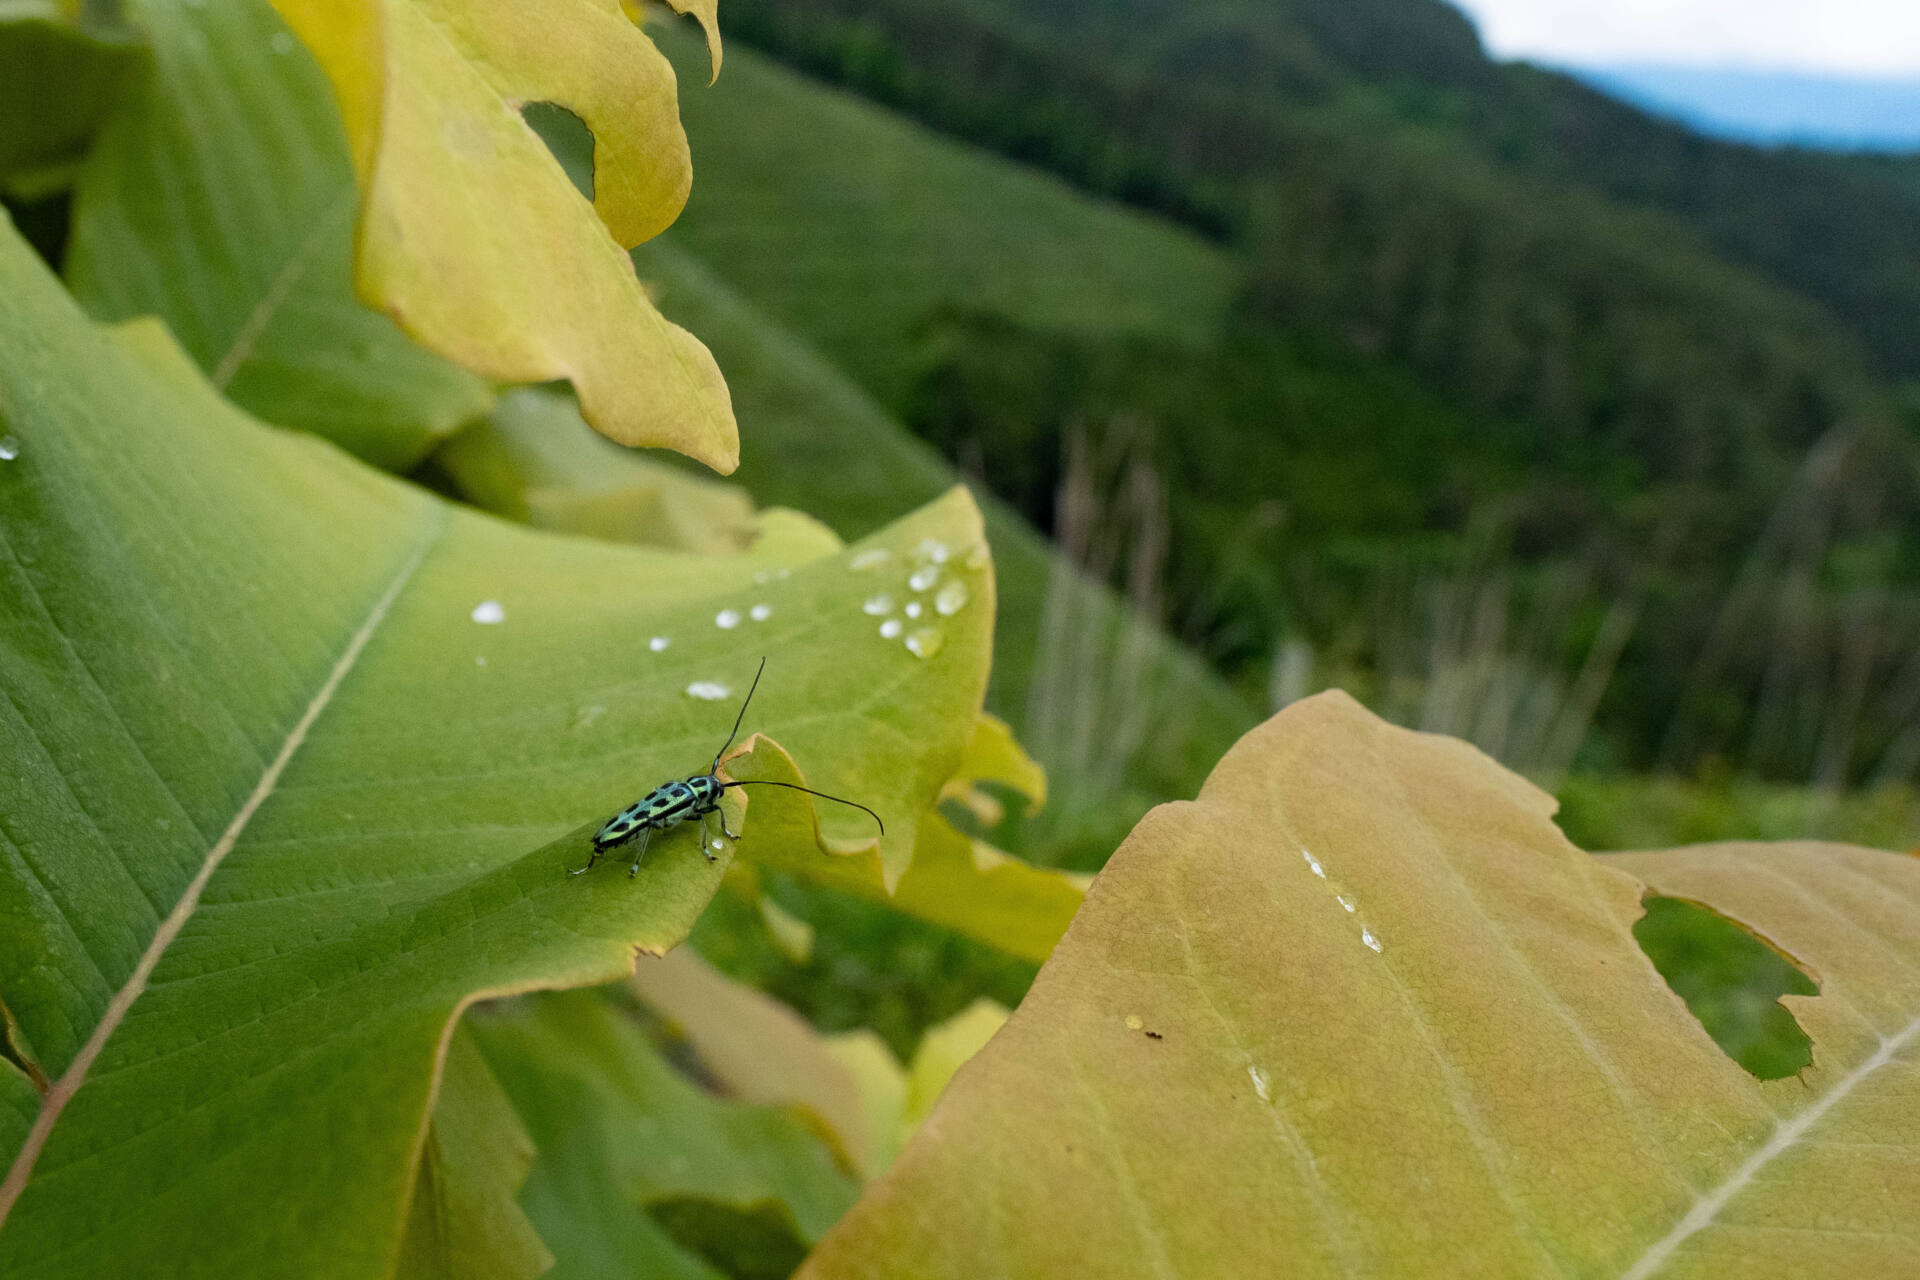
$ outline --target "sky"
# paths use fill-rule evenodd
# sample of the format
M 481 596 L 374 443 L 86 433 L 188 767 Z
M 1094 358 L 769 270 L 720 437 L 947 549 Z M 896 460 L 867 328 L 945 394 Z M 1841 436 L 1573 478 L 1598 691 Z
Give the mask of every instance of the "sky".
M 1801 71 L 1877 77 L 1920 77 L 1920 0 L 1454 0 L 1476 20 L 1493 55 L 1567 65 L 1647 63 Z

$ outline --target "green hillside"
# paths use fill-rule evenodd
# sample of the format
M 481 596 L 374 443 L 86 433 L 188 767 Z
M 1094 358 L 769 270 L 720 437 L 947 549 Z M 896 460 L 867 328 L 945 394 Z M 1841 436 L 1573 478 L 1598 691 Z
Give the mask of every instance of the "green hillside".
M 1740 202 L 1681 199 L 1658 125 L 1557 78 L 1489 63 L 1457 13 L 1421 0 L 1384 0 L 1345 10 L 1216 2 L 1169 9 L 1114 0 L 1027 6 L 988 0 L 738 0 L 727 72 L 711 91 L 683 32 L 661 36 L 682 69 L 684 113 L 699 165 L 695 199 L 667 239 L 829 361 L 1040 528 L 1060 533 L 1059 493 L 1071 440 L 1106 442 L 1165 494 L 1166 560 L 1157 588 L 1175 627 L 1246 693 L 1295 688 L 1304 646 L 1308 688 L 1337 680 L 1429 726 L 1470 735 L 1523 767 L 1682 768 L 1723 757 L 1775 777 L 1880 778 L 1901 753 L 1904 711 L 1838 697 L 1842 670 L 1891 684 L 1920 635 L 1911 595 L 1889 587 L 1920 579 L 1920 507 L 1911 455 L 1855 315 L 1730 247 L 1713 222 Z M 1676 135 L 1681 152 L 1747 182 L 1796 184 L 1753 217 L 1780 215 L 1779 244 L 1803 237 L 1808 176 L 1761 153 Z M 1488 576 L 1510 617 L 1465 639 L 1445 633 L 1434 593 L 1475 597 Z M 1516 666 L 1479 710 L 1424 694 L 1453 662 Z M 1910 198 L 1903 166 L 1835 162 L 1885 208 Z M 859 90 L 865 102 L 741 52 L 744 41 Z M 1649 177 L 1597 140 L 1542 141 L 1587 127 L 1642 151 Z M 1536 687 L 1571 720 L 1551 733 L 1508 726 L 1542 717 Z M 1585 146 L 1615 157 L 1579 176 L 1553 170 Z M 1898 296 L 1904 250 L 1893 247 L 1881 286 Z M 1162 211 L 1156 222 L 1082 191 Z M 1889 601 L 1863 625 L 1861 592 Z M 1556 742 L 1537 763 L 1512 743 Z M 904 123 L 890 104 L 949 134 Z
M 915 330 L 934 312 L 947 308 L 1017 315 L 1034 324 L 1071 332 L 1155 334 L 1183 342 L 1205 342 L 1220 325 L 1238 281 L 1232 261 L 1193 233 L 1089 200 L 1055 177 L 1019 168 L 799 76 L 745 49 L 730 49 L 721 82 L 705 89 L 704 50 L 688 31 L 668 27 L 656 35 L 680 71 L 683 119 L 698 160 L 692 200 L 668 236 L 816 347 L 891 407 L 908 392 Z
M 1253 709 L 1195 657 L 1133 617 L 1122 600 L 1064 565 L 1050 544 L 1004 504 L 981 494 L 1000 597 L 989 705 L 1013 723 L 1027 745 L 1049 768 L 1054 792 L 1045 836 L 1035 836 L 1027 851 L 1092 865 L 1149 805 L 1192 795 L 1212 762 L 1254 719 Z M 700 334 L 725 369 L 747 445 L 735 476 L 761 503 L 821 512 L 844 538 L 856 538 L 941 493 L 962 477 L 807 344 L 748 304 L 706 264 L 672 245 L 655 243 L 636 252 L 636 263 L 670 317 Z M 1098 666 L 1114 681 L 1090 691 L 1069 686 L 1071 679 Z M 1141 715 L 1150 716 L 1151 735 L 1120 730 Z M 1085 739 L 1077 732 L 1082 717 L 1095 732 Z M 1049 619 L 1064 619 L 1064 630 L 1047 628 Z

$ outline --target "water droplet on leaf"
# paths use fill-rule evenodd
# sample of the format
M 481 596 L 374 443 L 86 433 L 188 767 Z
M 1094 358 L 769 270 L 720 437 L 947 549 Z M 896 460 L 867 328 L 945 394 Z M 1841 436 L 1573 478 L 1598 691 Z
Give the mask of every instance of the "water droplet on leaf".
M 504 608 L 498 601 L 486 600 L 475 606 L 471 612 L 471 619 L 477 624 L 492 625 L 504 622 L 506 615 Z
M 943 635 L 933 628 L 923 628 L 908 636 L 905 642 L 907 648 L 919 658 L 930 658 L 939 651 L 943 644 Z
M 937 612 L 942 616 L 953 616 L 966 606 L 969 598 L 969 591 L 965 583 L 956 579 L 946 584 L 936 596 L 935 605 Z
M 888 639 L 898 638 L 902 633 L 904 625 L 897 619 L 889 619 L 882 623 L 879 630 L 882 637 Z
M 17 438 L 11 435 L 0 437 L 0 461 L 11 461 L 17 459 L 20 453 L 20 443 Z
M 929 565 L 916 570 L 909 578 L 909 585 L 915 592 L 923 592 L 928 590 L 939 580 L 940 572 L 937 567 Z
M 726 685 L 711 681 L 696 681 L 687 686 L 685 691 L 688 697 L 709 701 L 720 701 L 731 697 L 731 691 Z
M 863 612 L 871 616 L 881 616 L 891 612 L 894 606 L 893 596 L 881 592 L 865 601 L 862 606 Z
M 757 622 L 767 620 L 771 615 L 772 610 L 769 604 L 761 603 L 753 606 L 749 611 L 749 615 L 752 620 Z
M 649 642 L 649 649 L 653 652 L 661 652 L 667 649 L 671 643 L 671 639 L 666 636 L 653 636 Z
M 738 627 L 743 617 L 736 609 L 723 609 L 715 617 L 715 625 L 724 630 L 728 630 Z
M 892 558 L 892 552 L 886 548 L 877 547 L 864 550 L 856 554 L 850 562 L 850 568 L 856 571 L 863 571 L 876 568 Z

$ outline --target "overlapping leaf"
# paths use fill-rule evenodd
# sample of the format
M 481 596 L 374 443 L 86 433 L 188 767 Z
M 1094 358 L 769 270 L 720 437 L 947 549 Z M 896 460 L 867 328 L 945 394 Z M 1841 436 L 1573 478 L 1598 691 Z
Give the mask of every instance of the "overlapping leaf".
M 100 319 L 160 315 L 215 385 L 242 407 L 269 421 L 321 434 L 376 465 L 406 470 L 433 444 L 489 405 L 490 391 L 478 377 L 421 349 L 354 294 L 351 265 L 356 205 L 353 171 L 335 104 L 323 74 L 264 0 L 195 4 L 180 0 L 127 0 L 126 16 L 147 38 L 148 59 L 109 117 L 78 181 L 66 271 L 77 298 Z
M 726 387 L 707 348 L 659 314 L 640 285 L 625 251 L 668 226 L 683 205 L 692 179 L 671 66 L 614 0 L 275 0 L 275 6 L 315 55 L 333 83 L 362 195 L 355 278 L 362 292 L 429 348 L 504 383 L 570 379 L 589 423 L 621 443 L 671 447 L 726 473 L 738 463 L 738 440 Z M 520 107 L 541 100 L 571 109 L 594 134 L 594 196 L 589 205 L 521 116 Z
M 715 1269 L 680 1245 L 649 1214 L 649 1205 L 697 1199 L 743 1213 L 766 1212 L 798 1243 L 816 1240 L 853 1199 L 854 1185 L 805 1123 L 780 1109 L 726 1102 L 709 1096 L 665 1063 L 630 1016 L 603 993 L 571 992 L 544 996 L 474 1015 L 470 1029 L 536 1140 L 539 1151 L 521 1201 L 559 1260 L 552 1277 L 639 1276 L 718 1280 Z
M 569 879 L 595 823 L 643 790 L 706 764 L 760 655 L 773 656 L 752 719 L 807 765 L 807 783 L 858 796 L 890 820 L 880 857 L 907 856 L 915 822 L 960 763 L 985 681 L 990 612 L 949 616 L 941 652 L 922 658 L 871 627 L 859 555 L 978 541 L 978 515 L 960 493 L 835 559 L 765 538 L 742 558 L 691 557 L 541 534 L 455 510 L 309 439 L 264 428 L 227 407 L 154 326 L 110 338 L 90 326 L 17 238 L 0 233 L 0 417 L 19 450 L 0 472 L 0 668 L 0 753 L 14 770 L 0 834 L 0 996 L 9 1017 L 9 1054 L 54 1082 L 31 1137 L 4 1121 L 12 1167 L 0 1199 L 0 1270 L 11 1278 L 140 1273 L 157 1257 L 186 1272 L 389 1275 L 398 1256 L 435 1074 L 452 1018 L 475 995 L 607 981 L 681 938 L 721 878 L 684 831 L 657 841 L 635 881 L 615 870 Z M 805 797 L 767 791 L 746 814 L 746 850 L 799 861 L 801 850 L 767 848 L 812 833 Z M 22 1114 L 21 1072 L 0 1062 L 6 1117 Z
M 1720 846 L 1592 859 L 1551 825 L 1552 800 L 1461 743 L 1391 728 L 1339 694 L 1292 706 L 1229 752 L 1196 802 L 1156 809 L 1095 881 L 1085 907 L 1010 1024 L 959 1075 L 924 1130 L 810 1259 L 805 1277 L 1030 1275 L 1259 1277 L 1336 1275 L 1896 1277 L 1920 1273 L 1920 1137 L 1911 1103 L 1920 1084 L 1920 859 L 1835 845 Z M 1797 1078 L 1757 1081 L 1721 1052 L 1636 946 L 1630 929 L 1649 891 L 1701 901 L 1788 953 L 1819 983 L 1820 994 L 1782 999 L 1813 1038 L 1813 1063 Z
M 614 444 L 593 432 L 582 420 L 570 398 L 547 391 L 523 388 L 504 394 L 493 413 L 447 442 L 435 455 L 433 463 L 451 478 L 464 500 L 501 515 L 538 527 L 620 541 L 712 554 L 742 551 L 760 535 L 761 524 L 750 496 L 738 486 L 686 471 L 654 456 Z M 840 540 L 821 528 L 822 553 L 838 550 Z
M 92 21 L 80 6 L 49 0 L 0 0 L 0 184 L 30 195 L 63 182 L 83 146 L 111 104 L 120 83 L 137 58 L 137 48 L 129 33 L 110 21 Z

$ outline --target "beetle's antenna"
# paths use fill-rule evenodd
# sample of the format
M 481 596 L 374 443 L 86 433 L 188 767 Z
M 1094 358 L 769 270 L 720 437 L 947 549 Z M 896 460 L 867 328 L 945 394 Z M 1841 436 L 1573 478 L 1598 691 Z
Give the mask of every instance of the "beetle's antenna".
M 795 784 L 772 780 L 743 780 L 723 783 L 723 789 L 742 787 L 752 785 L 773 785 L 801 791 L 814 796 L 859 809 L 873 816 L 883 836 L 885 833 L 884 822 L 874 810 L 862 804 Z
M 744 719 L 745 712 L 757 687 L 758 681 L 763 673 L 767 659 L 763 656 L 758 670 L 727 741 L 716 755 L 710 770 L 710 774 L 718 769 L 720 761 L 733 742 Z

